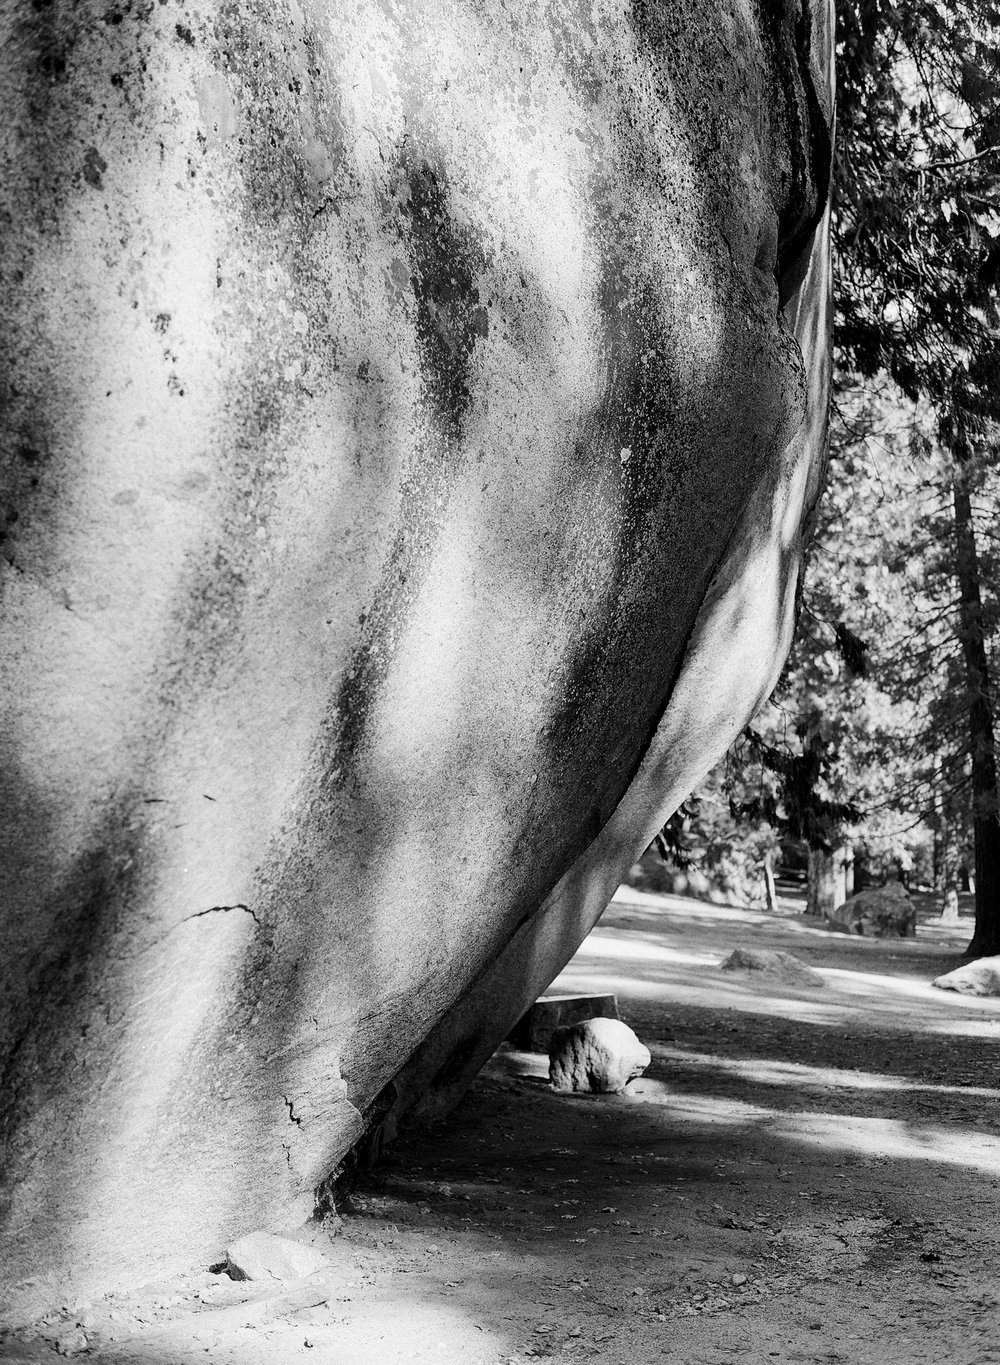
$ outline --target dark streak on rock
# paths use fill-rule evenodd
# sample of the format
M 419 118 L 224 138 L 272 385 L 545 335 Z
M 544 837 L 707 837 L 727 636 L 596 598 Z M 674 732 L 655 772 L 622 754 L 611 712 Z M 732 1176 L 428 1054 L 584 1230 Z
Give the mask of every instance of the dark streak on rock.
M 414 298 L 423 390 L 434 420 L 421 443 L 403 484 L 401 506 L 404 510 L 363 628 L 362 638 L 336 696 L 337 739 L 323 767 L 343 779 L 363 738 L 369 714 L 391 664 L 398 626 L 430 560 L 451 483 L 457 470 L 459 444 L 470 399 L 471 364 L 475 343 L 488 335 L 488 316 L 475 281 L 488 266 L 485 252 L 470 227 L 459 224 L 451 211 L 447 181 L 424 160 L 410 165 L 405 150 L 401 168 L 407 191 L 404 223 L 408 227 L 412 265 L 410 284 Z M 358 372 L 362 381 L 371 378 L 370 366 Z
M 476 340 L 488 336 L 488 312 L 481 304 L 476 278 L 486 266 L 484 255 L 472 233 L 458 225 L 450 209 L 447 182 L 426 162 L 408 169 L 409 200 L 407 206 L 414 267 L 410 281 L 416 306 L 418 342 L 426 388 L 443 424 L 451 434 L 458 437 L 469 401 L 470 362 Z
M 784 106 L 784 120 L 793 174 L 779 216 L 779 234 L 776 271 L 781 307 L 785 304 L 801 282 L 809 256 L 813 231 L 823 215 L 829 194 L 833 152 L 832 135 L 813 80 L 811 62 L 811 7 L 807 0 L 762 0 L 763 32 L 770 37 L 772 63 Z
M 65 916 L 58 935 L 39 952 L 28 973 L 16 1017 L 25 1024 L 0 1055 L 0 1093 L 10 1098 L 0 1109 L 0 1149 L 6 1153 L 7 1143 L 16 1142 L 15 1123 L 30 1133 L 34 1114 L 43 1110 L 52 1096 L 61 1094 L 79 1065 L 76 1041 L 89 1022 L 85 1013 L 91 1009 L 107 973 L 108 953 L 128 906 L 141 900 L 151 875 L 147 832 L 139 821 L 130 819 L 130 802 L 125 798 L 107 811 L 102 829 L 95 830 L 92 846 L 80 855 L 57 894 Z M 112 1027 L 110 1005 L 105 1012 L 105 1026 Z M 90 1057 L 101 1056 L 97 1044 Z

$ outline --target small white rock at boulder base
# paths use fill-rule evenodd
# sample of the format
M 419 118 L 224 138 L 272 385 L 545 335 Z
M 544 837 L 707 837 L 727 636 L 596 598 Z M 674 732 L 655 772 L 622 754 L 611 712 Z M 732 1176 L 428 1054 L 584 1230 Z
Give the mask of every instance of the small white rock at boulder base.
M 237 1280 L 267 1281 L 272 1280 L 284 1281 L 299 1279 L 329 1267 L 329 1261 L 317 1249 L 284 1237 L 262 1231 L 246 1234 L 227 1249 L 227 1271 L 231 1278 Z
M 549 1080 L 556 1090 L 567 1092 L 619 1093 L 624 1090 L 629 1081 L 642 1074 L 650 1064 L 651 1054 L 629 1026 L 617 1019 L 595 1018 L 554 1031 L 549 1053 Z

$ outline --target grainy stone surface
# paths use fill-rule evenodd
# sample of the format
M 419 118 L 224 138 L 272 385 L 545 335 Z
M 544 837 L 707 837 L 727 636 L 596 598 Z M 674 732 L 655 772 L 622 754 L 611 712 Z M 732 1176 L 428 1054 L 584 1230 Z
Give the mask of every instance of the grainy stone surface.
M 465 6 L 445 0 L 115 6 L 84 0 L 72 6 L 7 5 L 0 16 L 0 371 L 3 375 L 0 682 L 1 1130 L 0 1314 L 12 1315 L 217 1257 L 247 1229 L 295 1227 L 311 1210 L 316 1186 L 391 1103 L 448 1103 L 573 951 L 638 851 L 770 690 L 788 639 L 803 538 L 820 479 L 827 394 L 828 262 L 822 216 L 829 147 L 829 7 L 691 0 L 668 6 Z
M 651 1062 L 650 1052 L 628 1025 L 618 1019 L 596 1018 L 558 1029 L 553 1034 L 549 1051 L 549 1080 L 555 1089 L 563 1091 L 589 1091 L 597 1093 L 621 1093 L 629 1081 L 641 1075 Z
M 227 1249 L 227 1268 L 230 1278 L 255 1281 L 286 1280 L 298 1279 L 329 1268 L 330 1263 L 318 1249 L 284 1237 L 258 1231 L 241 1237 Z

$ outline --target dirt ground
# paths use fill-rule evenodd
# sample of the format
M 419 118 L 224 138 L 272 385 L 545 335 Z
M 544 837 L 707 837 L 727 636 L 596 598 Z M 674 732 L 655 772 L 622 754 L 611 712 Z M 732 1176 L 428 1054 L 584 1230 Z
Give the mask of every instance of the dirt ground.
M 621 1096 L 564 1096 L 547 1089 L 546 1058 L 502 1047 L 457 1112 L 432 1130 L 405 1135 L 354 1194 L 339 1227 L 302 1234 L 328 1252 L 331 1270 L 282 1290 L 235 1283 L 207 1269 L 90 1305 L 69 1305 L 30 1336 L 0 1345 L 4 1361 L 52 1361 L 55 1349 L 112 1365 L 266 1365 L 302 1361 L 357 1365 L 421 1361 L 468 1365 L 593 1361 L 617 1365 L 770 1365 L 774 1362 L 849 1362 L 853 1365 L 979 1365 L 1000 1361 L 1000 1130 L 1000 1000 L 973 1000 L 929 988 L 930 979 L 953 966 L 970 936 L 971 918 L 948 930 L 923 915 L 916 941 L 870 941 L 829 933 L 788 900 L 775 916 L 624 889 L 550 993 L 617 993 L 620 1012 L 652 1050 L 651 1068 Z M 736 945 L 785 949 L 822 973 L 822 988 L 794 989 L 718 968 Z

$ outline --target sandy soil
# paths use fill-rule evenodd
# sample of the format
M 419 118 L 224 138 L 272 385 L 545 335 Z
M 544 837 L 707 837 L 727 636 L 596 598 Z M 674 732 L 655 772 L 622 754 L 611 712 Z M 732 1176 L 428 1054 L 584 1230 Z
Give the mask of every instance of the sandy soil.
M 113 1365 L 217 1361 L 229 1365 L 278 1365 L 291 1360 L 356 1365 L 419 1361 L 461 1365 L 593 1360 L 614 1365 L 770 1365 L 774 1362 L 849 1362 L 853 1365 L 979 1365 L 1000 1361 L 1000 1129 L 1000 1000 L 971 1000 L 929 988 L 930 979 L 954 965 L 971 932 L 969 918 L 956 931 L 922 922 L 916 941 L 866 941 L 826 932 L 787 902 L 776 916 L 623 890 L 552 992 L 617 993 L 620 1011 L 653 1052 L 650 1070 L 621 1097 L 560 1096 L 547 1089 L 545 1058 L 503 1047 L 449 1121 L 399 1140 L 385 1163 L 357 1188 L 339 1226 L 302 1233 L 329 1252 L 331 1271 L 291 1286 L 263 1289 L 199 1268 L 186 1277 L 88 1305 L 69 1305 L 27 1338 L 5 1340 L 0 1359 L 52 1361 L 56 1348 Z M 786 949 L 823 973 L 824 987 L 798 990 L 718 968 L 736 945 Z

